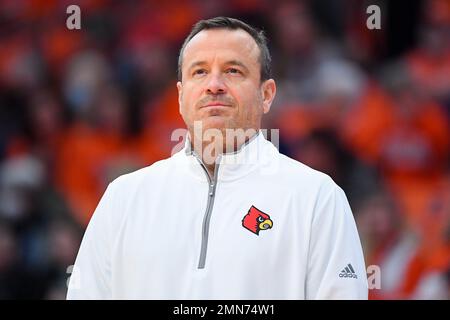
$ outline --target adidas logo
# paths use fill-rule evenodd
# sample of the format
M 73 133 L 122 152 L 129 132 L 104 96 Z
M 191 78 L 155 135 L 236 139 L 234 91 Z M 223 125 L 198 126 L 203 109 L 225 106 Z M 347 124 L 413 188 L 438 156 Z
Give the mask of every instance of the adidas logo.
M 357 276 L 351 264 L 348 264 L 341 272 L 339 275 L 339 277 L 349 278 L 353 278 L 357 279 Z

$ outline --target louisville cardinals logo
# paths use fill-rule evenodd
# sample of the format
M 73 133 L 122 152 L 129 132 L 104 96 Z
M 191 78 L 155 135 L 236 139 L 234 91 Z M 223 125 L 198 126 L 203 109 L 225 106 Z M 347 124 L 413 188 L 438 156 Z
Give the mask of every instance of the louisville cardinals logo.
M 269 229 L 273 227 L 273 223 L 269 215 L 268 215 L 256 208 L 256 207 L 252 206 L 244 217 L 242 221 L 242 225 L 247 229 L 257 235 L 259 235 L 260 230 L 265 230 Z

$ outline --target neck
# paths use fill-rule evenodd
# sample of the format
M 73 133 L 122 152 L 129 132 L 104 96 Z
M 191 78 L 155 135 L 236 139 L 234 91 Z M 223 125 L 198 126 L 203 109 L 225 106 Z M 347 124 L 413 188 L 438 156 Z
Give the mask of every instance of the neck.
M 244 130 L 233 132 L 233 135 L 227 135 L 221 134 L 217 136 L 211 136 L 206 139 L 198 138 L 191 130 L 189 132 L 192 150 L 199 156 L 206 168 L 210 177 L 213 178 L 216 164 L 216 160 L 219 155 L 223 154 L 236 152 L 251 139 L 258 134 L 258 130 L 254 129 L 247 130 Z

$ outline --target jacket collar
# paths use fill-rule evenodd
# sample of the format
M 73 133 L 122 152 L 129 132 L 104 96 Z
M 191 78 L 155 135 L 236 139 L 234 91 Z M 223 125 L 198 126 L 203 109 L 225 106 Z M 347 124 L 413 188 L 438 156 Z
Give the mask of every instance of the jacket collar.
M 279 152 L 272 143 L 266 140 L 262 132 L 259 131 L 240 147 L 238 151 L 221 154 L 216 160 L 217 181 L 228 181 L 238 179 L 261 167 L 262 163 L 266 165 L 274 159 L 273 154 Z M 190 136 L 188 132 L 185 141 L 185 145 L 181 153 L 187 159 L 188 165 L 188 171 L 200 179 L 206 181 L 207 179 L 206 173 L 202 166 L 200 158 L 192 149 Z

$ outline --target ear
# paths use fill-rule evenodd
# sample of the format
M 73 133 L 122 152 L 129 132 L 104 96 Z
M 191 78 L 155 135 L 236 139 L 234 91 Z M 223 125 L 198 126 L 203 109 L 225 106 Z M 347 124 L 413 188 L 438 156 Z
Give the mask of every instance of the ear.
M 275 97 L 276 93 L 276 85 L 274 80 L 273 79 L 269 79 L 265 81 L 264 81 L 261 87 L 262 92 L 263 104 L 263 110 L 264 114 L 268 113 L 270 109 L 272 103 Z
M 181 108 L 182 92 L 182 85 L 181 81 L 178 81 L 177 84 L 178 95 L 179 111 L 181 115 Z

